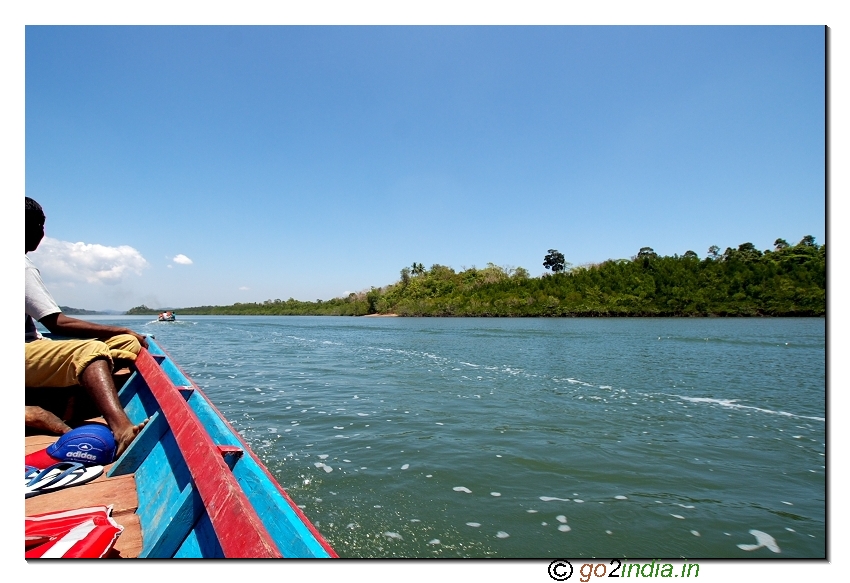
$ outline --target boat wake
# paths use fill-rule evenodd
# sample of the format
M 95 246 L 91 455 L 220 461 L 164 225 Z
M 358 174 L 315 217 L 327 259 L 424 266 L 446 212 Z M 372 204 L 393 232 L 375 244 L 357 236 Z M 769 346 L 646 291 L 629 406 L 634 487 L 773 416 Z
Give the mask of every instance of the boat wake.
M 698 403 L 704 403 L 718 405 L 728 408 L 735 409 L 741 409 L 754 410 L 765 413 L 790 417 L 794 418 L 809 419 L 817 421 L 825 422 L 825 418 L 819 417 L 800 415 L 782 411 L 776 411 L 758 407 L 739 404 L 736 399 L 719 399 L 699 397 L 688 397 L 672 394 L 666 396 L 675 397 L 689 402 Z

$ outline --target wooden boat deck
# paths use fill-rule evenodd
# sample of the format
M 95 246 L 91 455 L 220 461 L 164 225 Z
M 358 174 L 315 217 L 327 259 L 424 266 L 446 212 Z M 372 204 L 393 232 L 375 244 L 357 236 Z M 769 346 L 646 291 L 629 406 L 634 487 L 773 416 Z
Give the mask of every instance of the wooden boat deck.
M 134 475 L 130 474 L 108 478 L 106 474 L 112 464 L 106 466 L 103 474 L 89 483 L 33 497 L 25 500 L 25 515 L 29 516 L 49 512 L 101 505 L 106 506 L 113 505 L 112 516 L 117 523 L 123 526 L 124 530 L 118 538 L 113 549 L 106 558 L 137 558 L 142 550 L 142 533 L 140 521 L 136 513 L 138 502 Z M 25 455 L 41 450 L 57 440 L 59 436 L 45 435 L 30 435 L 25 438 Z

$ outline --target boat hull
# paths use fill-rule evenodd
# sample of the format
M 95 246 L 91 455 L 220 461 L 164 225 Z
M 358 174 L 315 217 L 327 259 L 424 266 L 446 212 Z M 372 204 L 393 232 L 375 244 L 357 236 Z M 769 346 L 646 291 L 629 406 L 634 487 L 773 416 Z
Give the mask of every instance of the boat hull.
M 250 448 L 197 386 L 153 339 L 149 338 L 149 349 L 143 349 L 136 361 L 135 370 L 119 392 L 119 397 L 133 424 L 150 419 L 137 438 L 109 470 L 108 477 L 134 473 L 138 498 L 137 513 L 141 524 L 143 545 L 139 556 L 145 558 L 327 558 L 338 556 Z

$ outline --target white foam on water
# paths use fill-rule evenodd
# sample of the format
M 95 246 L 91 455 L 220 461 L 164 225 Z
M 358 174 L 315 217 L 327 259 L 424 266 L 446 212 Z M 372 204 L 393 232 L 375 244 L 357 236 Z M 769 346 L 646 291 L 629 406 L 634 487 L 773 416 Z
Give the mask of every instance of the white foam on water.
M 686 505 L 679 503 L 677 503 L 677 505 L 683 508 L 688 509 L 694 509 L 695 507 L 696 506 L 690 505 Z
M 278 429 L 274 427 L 269 427 L 268 430 L 268 432 L 273 434 L 278 432 Z
M 403 540 L 403 538 L 399 533 L 391 532 L 388 531 L 383 533 L 384 536 L 388 538 L 394 539 Z
M 540 496 L 539 498 L 540 500 L 545 502 L 552 501 L 561 501 L 568 502 L 571 500 L 567 499 L 554 497 L 544 496 Z
M 356 415 L 363 417 L 367 416 L 370 414 L 364 413 L 359 413 Z
M 766 547 L 774 553 L 781 553 L 781 551 L 775 540 L 771 535 L 759 530 L 752 529 L 748 532 L 756 538 L 757 544 L 738 544 L 737 546 L 743 550 L 748 551 L 753 551 L 763 547 Z
M 574 499 L 574 502 L 578 503 L 582 503 L 585 501 L 581 499 Z
M 673 516 L 675 518 L 684 520 L 685 518 L 686 517 L 676 514 L 671 514 L 671 516 Z
M 689 531 L 695 536 L 700 537 L 701 535 L 698 531 L 694 530 Z
M 322 460 L 327 459 L 329 457 L 328 454 L 321 454 L 317 456 L 319 457 L 318 458 Z
M 610 535 L 613 534 L 611 530 L 606 530 L 605 532 Z
M 548 526 L 548 523 L 546 522 L 541 522 L 541 525 L 544 526 Z
M 291 429 L 285 429 L 284 432 L 290 432 L 293 430 Z
M 571 527 L 570 526 L 565 524 L 562 524 L 558 526 L 558 530 L 562 532 L 567 532 L 571 531 Z
M 346 528 L 353 529 L 357 526 L 356 525 L 355 523 L 349 523 Z
M 537 513 L 538 511 L 534 509 L 529 509 L 528 508 L 527 513 Z
M 825 422 L 825 418 L 808 416 L 795 414 L 782 411 L 776 411 L 759 407 L 742 405 L 737 403 L 737 399 L 718 399 L 702 397 L 687 397 L 679 395 L 667 395 L 672 397 L 676 397 L 689 402 L 698 403 L 716 404 L 726 408 L 755 410 L 760 412 L 796 418 L 809 419 Z
M 343 435 L 336 435 L 333 437 L 338 438 L 343 438 L 348 439 L 348 437 Z
M 480 523 L 474 522 L 467 522 L 466 525 L 472 527 L 477 528 L 481 526 Z
M 459 487 L 453 487 L 453 490 L 459 492 L 472 493 L 470 492 L 472 491 L 467 488 L 462 486 L 457 486 Z
M 790 532 L 796 532 L 795 530 L 789 527 L 786 527 L 785 529 Z
M 407 470 L 409 468 L 409 464 L 405 464 L 401 466 L 401 470 Z
M 436 422 L 435 424 L 438 425 L 442 425 L 440 426 L 444 425 L 444 424 L 440 422 Z
M 427 543 L 427 544 L 432 545 L 437 545 L 441 544 L 439 539 L 432 539 L 432 540 Z
M 433 475 L 430 474 L 426 475 L 426 478 L 432 478 L 432 476 Z
M 343 459 L 342 461 L 346 463 L 351 463 L 351 461 L 347 459 Z
M 500 497 L 501 495 L 501 493 L 497 492 L 490 492 L 490 495 L 496 497 Z
M 382 506 L 380 505 L 375 505 L 372 507 L 377 508 L 382 508 Z
M 556 515 L 556 520 L 561 523 L 565 524 L 567 523 L 567 519 L 565 515 L 558 515 L 557 517 Z
M 794 505 L 790 502 L 785 501 L 781 501 L 781 503 L 791 506 L 792 506 Z
M 627 500 L 628 498 L 626 496 L 622 495 L 618 495 L 613 498 L 620 500 Z
M 345 428 L 346 427 L 340 426 L 334 426 L 333 428 L 337 430 L 341 430 Z
M 410 522 L 415 523 L 421 522 L 421 520 L 419 519 L 413 518 L 415 519 L 410 519 Z
M 496 453 L 496 457 L 501 458 L 502 456 L 503 455 L 497 454 Z
M 501 539 L 506 538 L 507 538 L 510 536 L 507 532 L 503 531 L 499 531 L 498 533 L 497 531 L 496 537 Z

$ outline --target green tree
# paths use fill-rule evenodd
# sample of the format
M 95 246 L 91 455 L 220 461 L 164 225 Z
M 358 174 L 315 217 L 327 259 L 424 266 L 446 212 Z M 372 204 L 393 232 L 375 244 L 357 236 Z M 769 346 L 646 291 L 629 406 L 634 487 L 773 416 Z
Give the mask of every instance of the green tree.
M 776 251 L 782 251 L 780 250 L 786 249 L 790 247 L 789 243 L 784 239 L 781 238 L 777 238 L 774 243 L 774 247 Z
M 762 256 L 762 253 L 750 242 L 739 245 L 738 250 L 738 255 L 742 260 L 746 261 L 750 261 L 758 258 Z
M 714 260 L 718 259 L 720 257 L 719 253 L 720 249 L 717 245 L 712 245 L 708 250 L 708 257 L 709 257 Z
M 543 266 L 547 269 L 551 269 L 552 273 L 557 273 L 563 271 L 565 267 L 565 258 L 563 254 L 554 249 L 549 249 L 547 254 L 544 258 Z
M 524 280 L 530 278 L 530 273 L 525 268 L 521 267 L 516 267 L 513 271 L 511 275 L 512 278 L 518 280 Z

